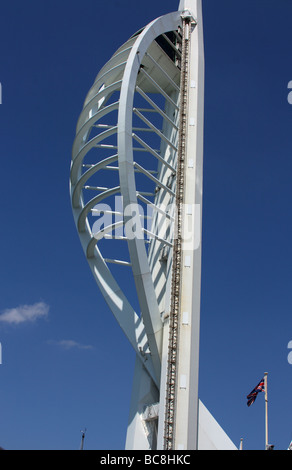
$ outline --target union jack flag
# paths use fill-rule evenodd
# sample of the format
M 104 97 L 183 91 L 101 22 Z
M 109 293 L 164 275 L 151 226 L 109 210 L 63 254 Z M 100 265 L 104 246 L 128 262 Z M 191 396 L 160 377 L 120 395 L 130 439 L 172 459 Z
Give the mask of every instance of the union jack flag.
M 256 387 L 251 391 L 249 395 L 247 395 L 247 406 L 249 406 L 253 404 L 256 398 L 258 393 L 260 392 L 264 392 L 265 391 L 264 384 L 264 379 L 262 379 Z

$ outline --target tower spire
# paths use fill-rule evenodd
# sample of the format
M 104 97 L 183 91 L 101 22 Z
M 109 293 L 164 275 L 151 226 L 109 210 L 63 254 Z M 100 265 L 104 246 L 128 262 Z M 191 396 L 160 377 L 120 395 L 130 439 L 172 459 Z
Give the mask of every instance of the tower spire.
M 201 267 L 201 252 L 204 96 L 204 60 L 202 10 L 202 0 L 180 0 L 179 10 L 157 18 L 134 35 L 118 50 L 101 70 L 88 94 L 78 122 L 76 135 L 73 146 L 70 185 L 73 213 L 83 249 L 95 279 L 109 307 L 136 352 L 136 359 L 126 443 L 126 449 L 193 450 L 199 447 L 199 421 L 202 448 L 210 446 L 222 448 L 222 430 L 199 400 L 198 391 Z M 127 284 L 130 276 L 135 286 L 135 293 Z M 232 447 L 224 435 L 224 448 Z M 113 274 L 119 275 L 124 289 L 118 283 Z M 83 449 L 85 432 L 82 432 L 81 449 Z M 117 193 L 122 207 L 118 208 L 116 200 Z M 121 259 L 113 258 L 113 253 L 121 255 Z
M 178 9 L 180 11 L 189 10 L 196 18 L 198 11 L 199 7 L 201 9 L 202 0 L 180 0 L 179 6 Z

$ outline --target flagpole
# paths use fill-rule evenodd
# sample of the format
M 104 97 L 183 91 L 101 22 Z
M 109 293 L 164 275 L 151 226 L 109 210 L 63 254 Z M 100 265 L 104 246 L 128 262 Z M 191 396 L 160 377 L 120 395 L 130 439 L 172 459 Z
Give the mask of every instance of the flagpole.
M 268 448 L 268 395 L 267 380 L 268 372 L 265 372 L 264 377 L 264 381 L 265 399 L 265 450 L 269 449 Z

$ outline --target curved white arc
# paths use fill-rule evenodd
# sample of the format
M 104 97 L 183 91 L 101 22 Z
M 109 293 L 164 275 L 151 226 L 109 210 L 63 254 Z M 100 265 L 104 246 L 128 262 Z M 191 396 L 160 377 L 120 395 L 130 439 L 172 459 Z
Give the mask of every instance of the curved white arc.
M 133 163 L 132 122 L 133 102 L 137 77 L 142 59 L 153 41 L 160 35 L 165 32 L 175 30 L 181 23 L 180 12 L 174 12 L 161 17 L 155 20 L 148 25 L 137 38 L 130 53 L 124 73 L 120 96 L 120 102 L 118 120 L 118 144 L 119 166 L 121 193 L 123 197 L 125 207 L 131 204 L 138 205 Z M 129 250 L 136 287 L 150 348 L 155 371 L 160 376 L 161 360 L 162 338 L 162 323 L 159 309 L 146 252 L 144 240 L 136 237 L 132 237 L 128 242 Z M 141 225 L 137 231 L 141 233 L 142 228 Z
M 118 80 L 118 81 L 111 84 L 103 88 L 98 91 L 92 96 L 90 100 L 83 109 L 79 117 L 76 128 L 77 134 L 79 131 L 91 116 L 90 115 L 91 112 L 94 106 L 97 106 L 99 102 L 103 99 L 107 98 L 112 92 L 117 91 L 119 90 L 122 82 L 122 80 Z
M 85 156 L 95 145 L 101 142 L 107 138 L 113 136 L 117 131 L 117 127 L 114 127 L 101 133 L 84 144 L 77 154 L 73 154 L 72 158 L 71 173 L 71 180 L 74 185 L 77 183 L 78 176 L 78 172 Z
M 74 208 L 78 207 L 80 203 L 80 198 L 83 185 L 85 184 L 90 177 L 100 170 L 100 169 L 105 168 L 110 164 L 118 160 L 118 155 L 116 154 L 101 161 L 95 164 L 82 175 L 75 186 L 72 193 L 72 204 Z
M 124 333 L 133 347 L 143 366 L 159 390 L 159 375 L 155 372 L 143 319 L 138 316 L 112 274 L 104 258 L 96 245 L 97 240 L 93 236 L 87 216 L 94 205 L 103 199 L 121 191 L 119 186 L 111 188 L 92 198 L 86 205 L 83 200 L 82 189 L 85 182 L 98 171 L 118 159 L 117 154 L 106 158 L 91 166 L 88 171 L 82 174 L 82 166 L 84 158 L 91 148 L 117 132 L 117 127 L 114 126 L 90 140 L 86 140 L 91 127 L 101 118 L 110 112 L 118 109 L 119 101 L 108 106 L 104 107 L 105 103 L 114 91 L 119 92 L 122 83 L 121 76 L 131 49 L 123 45 L 103 68 L 98 75 L 94 84 L 87 96 L 77 124 L 76 136 L 73 145 L 70 178 L 70 191 L 73 214 L 81 243 L 96 282 L 104 298 Z M 137 38 L 127 41 L 127 45 L 135 42 Z M 119 70 L 119 78 L 116 77 Z
M 157 387 L 159 388 L 159 382 L 155 373 L 151 356 L 147 351 L 149 347 L 146 331 L 142 320 L 133 309 L 123 292 L 115 280 L 104 260 L 96 245 L 95 246 L 93 257 L 87 260 L 97 284 L 105 300 L 116 319 L 119 325 L 140 359 L 142 363 Z M 79 232 L 79 236 L 84 253 L 86 254 L 88 247 L 92 241 L 92 237 L 90 227 L 86 220 L 84 232 Z M 76 226 L 78 226 L 78 221 L 81 210 L 72 208 Z M 71 197 L 73 188 L 70 187 Z
M 107 106 L 93 114 L 91 118 L 89 118 L 77 132 L 76 135 L 73 145 L 72 155 L 73 154 L 74 155 L 78 153 L 82 147 L 82 144 L 84 140 L 87 136 L 88 132 L 93 125 L 102 117 L 118 109 L 119 105 L 119 102 L 115 102 Z
M 107 74 L 109 70 L 114 68 L 123 62 L 126 62 L 132 47 L 136 39 L 136 38 L 132 37 L 121 46 L 106 63 L 101 69 L 95 79 L 94 83 L 88 93 L 84 102 L 84 107 L 90 98 L 91 91 L 95 87 L 99 80 Z
M 105 237 L 104 236 L 104 235 L 109 234 L 115 230 L 116 229 L 123 226 L 123 221 L 119 221 L 104 228 L 98 232 L 94 234 L 94 236 L 90 241 L 87 248 L 87 257 L 88 259 L 93 257 L 94 255 L 94 250 L 95 246 L 98 242 L 100 240 Z
M 118 187 L 111 188 L 104 191 L 93 198 L 85 205 L 84 206 L 80 212 L 79 215 L 77 222 L 77 226 L 80 236 L 80 233 L 85 232 L 86 228 L 87 216 L 91 209 L 100 202 L 106 198 L 120 192 L 120 186 L 116 186 Z

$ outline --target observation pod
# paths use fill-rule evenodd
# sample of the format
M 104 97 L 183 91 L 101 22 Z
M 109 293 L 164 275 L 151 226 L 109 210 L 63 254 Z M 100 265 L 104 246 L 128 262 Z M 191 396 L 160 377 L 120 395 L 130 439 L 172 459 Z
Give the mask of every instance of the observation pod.
M 180 1 L 179 10 L 156 19 L 122 45 L 100 71 L 86 98 L 77 126 L 72 155 L 70 190 L 74 218 L 82 246 L 95 279 L 110 309 L 136 352 L 136 360 L 126 449 L 182 449 L 212 448 L 234 446 L 198 399 L 199 337 L 201 262 L 201 226 L 202 210 L 204 57 L 201 0 Z M 125 279 L 132 277 L 134 289 L 127 289 Z M 131 299 L 133 290 L 137 298 Z M 214 430 L 211 438 L 209 428 Z

